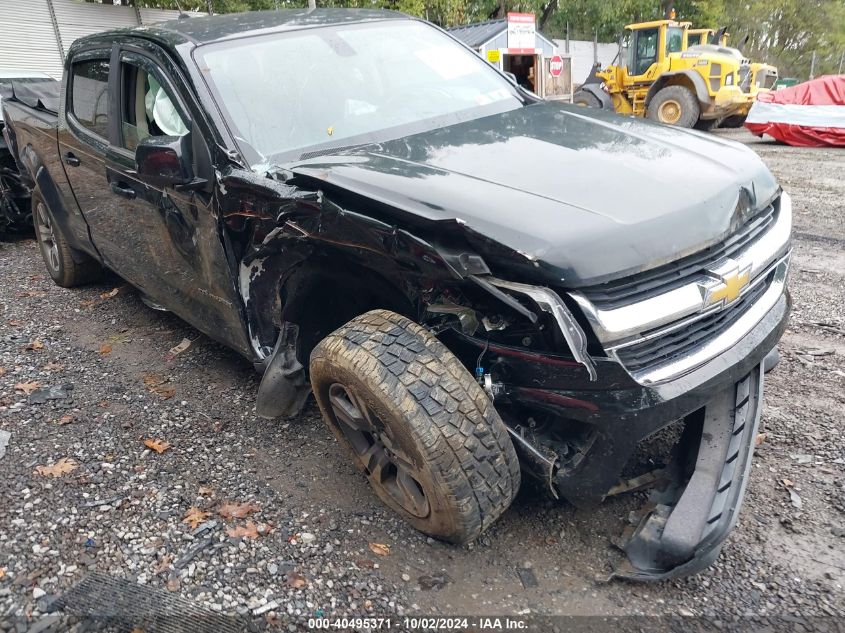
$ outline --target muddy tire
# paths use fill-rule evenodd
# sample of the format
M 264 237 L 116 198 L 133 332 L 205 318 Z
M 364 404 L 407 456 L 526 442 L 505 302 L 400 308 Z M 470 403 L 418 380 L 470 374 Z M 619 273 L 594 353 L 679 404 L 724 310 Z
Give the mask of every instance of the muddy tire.
M 422 533 L 450 542 L 465 543 L 477 537 L 509 507 L 521 485 L 518 459 L 505 426 L 487 395 L 453 354 L 429 332 L 412 321 L 388 310 L 375 310 L 356 317 L 324 339 L 313 350 L 310 361 L 310 380 L 324 420 L 342 445 L 346 447 L 380 499 Z
M 602 103 L 595 95 L 587 91 L 580 90 L 575 93 L 573 99 L 573 103 L 578 106 L 595 108 L 600 109 L 602 108 Z
M 693 128 L 699 120 L 700 112 L 700 106 L 696 96 L 685 87 L 677 85 L 663 87 L 650 101 L 647 110 L 647 117 L 653 121 L 685 128 Z
M 103 270 L 100 264 L 85 254 L 71 248 L 40 193 L 36 191 L 32 195 L 32 213 L 37 242 L 48 273 L 55 283 L 62 287 L 72 287 L 93 282 L 99 279 L 102 275 Z

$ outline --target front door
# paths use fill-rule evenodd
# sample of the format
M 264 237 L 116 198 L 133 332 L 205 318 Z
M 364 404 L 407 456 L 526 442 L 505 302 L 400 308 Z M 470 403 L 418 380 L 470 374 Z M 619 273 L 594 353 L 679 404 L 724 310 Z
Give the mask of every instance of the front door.
M 119 51 L 113 59 L 114 113 L 113 137 L 105 159 L 105 179 L 101 182 L 111 203 L 97 207 L 90 214 L 89 221 L 92 238 L 109 266 L 134 285 L 151 301 L 178 315 L 205 333 L 249 356 L 253 356 L 246 333 L 240 301 L 221 239 L 221 233 L 212 195 L 213 175 L 206 145 L 200 132 L 194 133 L 196 109 L 193 113 L 175 87 L 181 84 L 162 69 L 153 56 L 135 49 Z M 136 173 L 135 148 L 148 137 L 186 137 L 194 155 L 194 172 L 209 181 L 195 190 L 177 191 L 146 182 Z

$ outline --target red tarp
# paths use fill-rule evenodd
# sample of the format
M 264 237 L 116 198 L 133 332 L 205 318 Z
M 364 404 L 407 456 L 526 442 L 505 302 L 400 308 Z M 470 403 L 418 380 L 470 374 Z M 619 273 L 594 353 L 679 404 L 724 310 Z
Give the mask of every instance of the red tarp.
M 777 91 L 760 93 L 752 107 L 744 125 L 755 135 L 767 134 L 776 139 L 791 145 L 808 147 L 835 146 L 845 147 L 845 75 L 822 77 Z

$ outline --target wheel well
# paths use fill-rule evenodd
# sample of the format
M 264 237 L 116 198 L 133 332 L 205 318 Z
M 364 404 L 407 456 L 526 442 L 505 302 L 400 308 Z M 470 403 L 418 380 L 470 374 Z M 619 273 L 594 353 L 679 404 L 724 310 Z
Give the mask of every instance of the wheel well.
M 647 96 L 646 103 L 646 108 L 655 95 L 664 88 L 670 86 L 681 86 L 685 88 L 701 102 L 709 102 L 709 95 L 704 100 L 701 91 L 701 86 L 698 86 L 692 76 L 687 73 L 676 73 L 662 76 L 652 85 Z
M 305 262 L 284 284 L 280 290 L 281 320 L 299 325 L 297 356 L 301 363 L 307 367 L 311 351 L 324 337 L 353 318 L 374 309 L 387 309 L 415 320 L 417 315 L 413 303 L 400 287 L 401 283 L 394 282 L 369 268 L 334 258 L 327 258 L 318 262 Z

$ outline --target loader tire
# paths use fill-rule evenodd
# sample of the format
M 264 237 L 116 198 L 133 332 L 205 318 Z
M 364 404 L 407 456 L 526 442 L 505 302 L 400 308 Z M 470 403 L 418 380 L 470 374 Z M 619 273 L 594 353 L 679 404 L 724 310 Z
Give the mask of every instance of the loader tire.
M 647 109 L 647 116 L 651 120 L 670 125 L 686 128 L 691 128 L 698 122 L 700 114 L 700 106 L 696 96 L 685 87 L 677 85 L 671 85 L 661 89 L 652 97 Z
M 580 90 L 575 93 L 573 99 L 573 103 L 578 106 L 595 108 L 600 109 L 602 108 L 602 103 L 595 95 L 587 91 Z
M 55 221 L 45 201 L 37 190 L 32 193 L 31 201 L 33 222 L 38 245 L 48 273 L 57 285 L 68 288 L 94 282 L 101 278 L 103 270 L 99 263 L 87 255 L 71 247 L 60 227 Z
M 313 350 L 310 360 L 310 381 L 324 420 L 341 444 L 350 451 L 358 468 L 364 472 L 378 497 L 416 529 L 435 538 L 463 544 L 479 536 L 508 508 L 519 490 L 521 476 L 517 456 L 505 426 L 485 392 L 453 354 L 429 332 L 411 320 L 386 310 L 375 310 L 356 317 L 326 337 Z

